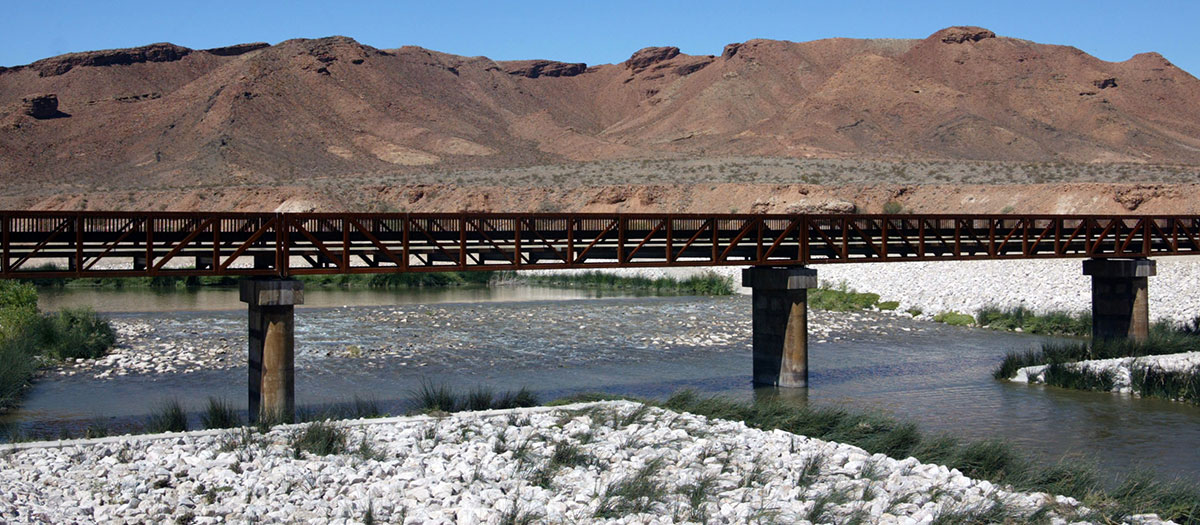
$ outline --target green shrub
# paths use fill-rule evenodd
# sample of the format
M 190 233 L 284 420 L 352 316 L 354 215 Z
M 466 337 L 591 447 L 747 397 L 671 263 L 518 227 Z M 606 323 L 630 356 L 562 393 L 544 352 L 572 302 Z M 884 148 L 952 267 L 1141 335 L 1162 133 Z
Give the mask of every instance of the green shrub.
M 952 311 L 936 314 L 933 319 L 936 322 L 943 323 L 954 326 L 970 326 L 975 323 L 975 318 L 973 316 Z
M 0 280 L 0 309 L 36 309 L 38 298 L 36 288 L 30 284 L 26 283 L 9 280 Z
M 883 205 L 882 212 L 885 214 L 899 214 L 903 212 L 903 206 L 899 202 L 893 201 L 888 201 Z
M 102 356 L 115 343 L 116 335 L 110 324 L 88 308 L 80 309 L 65 309 L 56 314 L 45 316 L 36 331 L 37 344 L 47 356 L 57 359 L 94 358 Z
M 899 308 L 900 303 L 897 301 L 882 301 L 877 304 L 877 308 L 882 311 L 893 311 Z
M 37 296 L 36 288 L 28 284 L 7 280 L 0 280 L 0 340 L 11 339 L 22 336 L 33 326 L 38 323 Z
M 35 350 L 28 340 L 16 339 L 0 339 L 0 409 L 12 407 L 21 393 L 28 385 L 36 370 L 36 362 L 33 356 Z

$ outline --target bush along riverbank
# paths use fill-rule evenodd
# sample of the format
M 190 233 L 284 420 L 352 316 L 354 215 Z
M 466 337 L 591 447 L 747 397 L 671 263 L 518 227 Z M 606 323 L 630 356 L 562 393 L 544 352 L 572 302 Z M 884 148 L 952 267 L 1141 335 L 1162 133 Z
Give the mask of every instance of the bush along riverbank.
M 1181 327 L 1160 323 L 1152 327 L 1150 337 L 1146 341 L 1116 340 L 1045 344 L 1040 349 L 1022 352 L 1009 352 L 993 374 L 998 379 L 1041 383 L 1066 388 L 1100 391 L 1114 391 L 1200 404 L 1200 320 Z
M 66 309 L 53 314 L 43 314 L 37 308 L 37 291 L 31 284 L 0 280 L 0 411 L 15 404 L 21 393 L 29 384 L 39 367 L 53 362 L 71 359 L 91 359 L 102 355 L 115 343 L 115 332 L 109 324 L 89 309 Z
M 1012 331 L 1043 335 L 1085 336 L 1090 334 L 1091 316 L 1088 312 L 1076 313 L 1058 311 L 1038 313 L 1022 306 L 1007 308 L 1001 308 L 994 306 L 986 306 L 976 311 L 974 315 L 953 311 L 942 312 L 933 316 L 932 321 L 957 326 L 972 326 L 997 330 Z
M 732 295 L 734 288 L 732 277 L 708 273 L 680 279 L 672 277 L 662 277 L 654 278 L 638 276 L 620 276 L 612 273 L 589 271 L 580 272 L 545 274 L 518 274 L 513 277 L 515 281 L 544 286 L 597 289 L 602 290 L 638 290 L 687 295 Z
M 246 427 L 141 440 L 130 439 L 3 448 L 1 508 L 13 519 L 41 512 L 64 521 L 125 518 L 134 521 L 329 519 L 527 523 L 538 521 L 594 522 L 615 518 L 704 522 L 904 522 L 947 523 L 1160 522 L 1149 514 L 1181 523 L 1200 523 L 1200 490 L 1182 483 L 1159 480 L 1146 472 L 1114 478 L 1080 461 L 1045 464 L 1024 458 L 1013 446 L 997 441 L 964 442 L 949 436 L 925 436 L 912 425 L 876 415 L 765 400 L 750 404 L 680 392 L 661 402 L 608 401 L 612 396 L 583 394 L 519 412 L 447 414 L 443 407 L 495 407 L 498 399 L 483 389 L 463 394 L 427 384 L 413 395 L 432 417 L 353 421 L 316 420 L 298 425 Z M 213 429 L 238 423 L 215 401 L 205 413 Z M 175 408 L 164 407 L 155 428 L 178 431 L 182 422 Z M 160 472 L 135 485 L 122 481 L 139 472 Z M 352 417 L 379 417 L 369 406 Z M 320 496 L 330 489 L 340 494 L 336 502 Z M 499 396 L 511 400 L 529 395 Z
M 844 312 L 875 309 L 882 311 L 893 311 L 899 307 L 899 302 L 893 301 L 881 301 L 879 294 L 859 292 L 849 288 L 844 281 L 836 285 L 829 283 L 822 283 L 820 287 L 808 290 L 808 305 L 816 309 L 840 312 Z

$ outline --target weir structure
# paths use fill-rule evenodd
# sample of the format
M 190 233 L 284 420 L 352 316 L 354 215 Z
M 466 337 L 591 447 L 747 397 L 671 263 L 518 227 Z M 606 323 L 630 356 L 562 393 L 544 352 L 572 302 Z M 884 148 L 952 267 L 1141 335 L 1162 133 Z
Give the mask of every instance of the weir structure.
M 968 215 L 929 214 L 851 215 L 444 213 L 440 214 L 92 212 L 0 211 L 0 278 L 218 276 L 243 277 L 242 299 L 249 307 L 249 392 L 252 417 L 266 410 L 290 412 L 294 404 L 293 307 L 302 303 L 302 287 L 292 277 L 312 274 L 722 266 L 747 266 L 742 283 L 753 290 L 754 382 L 765 385 L 800 388 L 807 385 L 807 289 L 817 286 L 815 265 L 841 263 L 1054 258 L 1084 258 L 1084 273 L 1093 277 L 1093 337 L 1145 338 L 1148 332 L 1147 278 L 1156 272 L 1151 256 L 1200 255 L 1200 216 Z

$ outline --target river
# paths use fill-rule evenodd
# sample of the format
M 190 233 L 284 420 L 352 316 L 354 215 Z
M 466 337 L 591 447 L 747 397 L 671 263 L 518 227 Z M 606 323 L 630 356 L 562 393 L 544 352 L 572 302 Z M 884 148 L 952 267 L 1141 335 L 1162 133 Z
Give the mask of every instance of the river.
M 499 391 L 528 387 L 547 399 L 574 392 L 598 391 L 660 398 L 683 388 L 751 400 L 750 312 L 749 297 L 660 297 L 516 286 L 439 290 L 377 291 L 307 290 L 305 306 L 297 309 L 297 404 L 310 407 L 347 401 L 356 396 L 374 400 L 387 412 L 403 412 L 422 381 L 465 389 L 483 385 Z M 900 314 L 811 312 L 810 387 L 797 401 L 877 411 L 919 425 L 923 431 L 972 439 L 999 438 L 1015 442 L 1044 461 L 1096 461 L 1109 471 L 1145 467 L 1200 483 L 1200 408 L 1180 403 L 995 381 L 990 373 L 1006 351 L 1033 348 L 1045 338 L 915 321 Z M 99 379 L 92 372 L 67 375 L 54 372 L 40 378 L 8 420 L 32 434 L 53 435 L 62 427 L 78 428 L 97 420 L 120 429 L 122 422 L 139 421 L 164 400 L 180 399 L 189 410 L 200 410 L 209 396 L 222 397 L 245 408 L 245 312 L 234 290 L 208 289 L 162 293 L 146 290 L 56 290 L 42 293 L 42 310 L 88 304 L 123 325 L 142 327 L 136 344 L 169 355 L 181 348 L 225 348 L 217 362 L 161 373 L 136 373 Z

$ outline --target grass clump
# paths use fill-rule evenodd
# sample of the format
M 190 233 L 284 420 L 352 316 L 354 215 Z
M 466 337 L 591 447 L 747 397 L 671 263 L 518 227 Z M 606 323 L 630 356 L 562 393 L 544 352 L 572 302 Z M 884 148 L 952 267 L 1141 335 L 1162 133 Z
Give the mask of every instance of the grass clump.
M 504 409 L 530 407 L 539 405 L 539 401 L 536 395 L 526 387 L 522 387 L 517 392 L 506 392 L 497 397 L 492 404 L 491 409 Z
M 664 466 L 664 462 L 660 457 L 648 462 L 633 474 L 608 483 L 601 494 L 594 517 L 608 519 L 649 512 L 655 504 L 661 502 L 666 494 L 664 484 L 658 482 L 654 479 Z
M 975 318 L 970 315 L 961 313 L 954 311 L 949 311 L 936 314 L 933 318 L 934 322 L 944 323 L 953 326 L 971 326 L 975 324 Z
M 321 456 L 339 454 L 344 454 L 348 452 L 348 438 L 346 430 L 327 420 L 310 422 L 294 433 L 291 438 L 290 445 L 293 450 L 294 456 L 298 459 L 302 458 L 304 452 Z
M 457 397 L 447 385 L 441 384 L 436 384 L 423 380 L 416 394 L 419 405 L 423 410 L 428 411 L 455 412 L 458 407 Z
M 1023 332 L 1044 335 L 1059 335 L 1080 336 L 1089 335 L 1091 328 L 1091 318 L 1090 313 L 1073 314 L 1066 312 L 1059 311 L 1037 314 L 1031 310 L 1022 306 L 1005 309 L 993 306 L 988 306 L 978 310 L 975 316 L 975 321 L 978 326 L 1001 330 L 1015 330 L 1019 329 Z
M 161 404 L 157 412 L 151 415 L 146 425 L 146 430 L 150 433 L 177 432 L 184 432 L 188 430 L 188 422 L 186 414 L 178 400 L 170 400 Z
M 206 409 L 201 415 L 201 423 L 204 428 L 209 429 L 218 429 L 233 428 L 241 426 L 241 419 L 233 405 L 224 400 L 210 397 Z
M 1080 390 L 1103 391 L 1112 391 L 1115 386 L 1115 372 L 1111 370 L 1094 370 L 1080 366 L 1075 366 L 1065 363 L 1052 363 L 1046 367 L 1043 376 L 1043 381 L 1049 385 Z
M 870 309 L 879 306 L 879 294 L 858 292 L 852 289 L 843 281 L 835 287 L 824 286 L 819 288 L 808 290 L 808 303 L 812 308 L 829 311 L 846 312 Z
M 491 390 L 484 387 L 476 387 L 462 396 L 446 385 L 423 381 L 415 394 L 419 412 L 443 412 L 447 413 L 495 409 L 505 409 L 538 406 L 539 401 L 536 395 L 524 386 L 516 392 L 507 392 L 497 395 Z
M 896 201 L 887 201 L 884 205 L 882 209 L 882 213 L 891 215 L 900 214 L 903 212 L 903 205 Z
M 1131 388 L 1140 395 L 1187 402 L 1200 405 L 1200 367 L 1196 367 L 1186 370 L 1165 370 L 1152 366 L 1135 366 L 1130 369 Z

